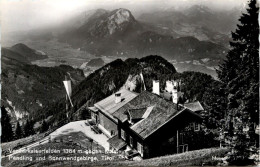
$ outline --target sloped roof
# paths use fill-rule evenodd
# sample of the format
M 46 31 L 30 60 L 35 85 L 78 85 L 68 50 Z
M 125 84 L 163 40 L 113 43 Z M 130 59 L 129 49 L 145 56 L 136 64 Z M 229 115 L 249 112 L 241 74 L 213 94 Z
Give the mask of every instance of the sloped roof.
M 195 101 L 197 102 L 185 103 L 184 106 L 185 107 L 189 109 L 194 112 L 199 111 L 203 111 L 204 109 L 200 103 L 199 101 Z
M 170 120 L 180 113 L 187 109 L 184 108 L 180 106 L 179 107 L 180 110 L 177 111 L 177 105 L 173 103 L 165 100 L 159 96 L 155 94 L 145 91 L 141 93 L 136 97 L 113 114 L 114 117 L 116 117 L 123 122 L 126 118 L 125 112 L 130 109 L 134 108 L 135 109 L 142 108 L 146 107 L 151 109 L 150 113 L 147 117 L 147 118 L 141 120 L 132 126 L 131 125 L 131 129 L 144 139 L 151 135 L 154 132 Z
M 122 101 L 118 103 L 115 103 L 115 94 L 113 94 L 102 100 L 94 104 L 94 106 L 106 114 L 112 114 L 120 108 L 126 104 L 138 95 L 137 93 L 124 89 L 122 89 L 115 93 L 121 93 L 121 97 Z
M 129 109 L 128 111 L 132 119 L 141 119 L 145 112 L 146 112 L 146 108 L 142 108 L 138 109 Z

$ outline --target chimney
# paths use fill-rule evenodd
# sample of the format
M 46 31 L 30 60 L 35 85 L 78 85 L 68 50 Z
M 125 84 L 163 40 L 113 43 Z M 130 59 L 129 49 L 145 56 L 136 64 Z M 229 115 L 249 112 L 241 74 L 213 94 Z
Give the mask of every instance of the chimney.
M 179 99 L 178 94 L 177 86 L 174 86 L 172 93 L 172 97 L 173 103 L 177 104 L 178 102 L 178 97 Z
M 121 101 L 121 93 L 115 93 L 115 103 L 120 103 Z
M 159 95 L 160 95 L 160 89 L 159 84 L 159 80 L 153 80 L 153 93 Z
M 173 90 L 173 86 L 174 88 L 173 83 L 173 82 L 168 80 L 167 82 L 166 80 L 166 86 L 165 90 L 168 92 L 172 92 Z

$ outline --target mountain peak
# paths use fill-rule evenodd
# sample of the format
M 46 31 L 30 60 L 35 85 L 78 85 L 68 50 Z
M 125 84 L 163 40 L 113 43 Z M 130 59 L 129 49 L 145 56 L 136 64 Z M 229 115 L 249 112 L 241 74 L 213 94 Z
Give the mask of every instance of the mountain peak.
M 130 11 L 126 9 L 122 8 L 116 10 L 114 10 L 110 16 L 108 18 L 108 25 L 109 33 L 112 34 L 115 32 L 116 28 L 120 28 L 120 25 L 124 23 L 136 22 L 135 21 L 135 20 Z

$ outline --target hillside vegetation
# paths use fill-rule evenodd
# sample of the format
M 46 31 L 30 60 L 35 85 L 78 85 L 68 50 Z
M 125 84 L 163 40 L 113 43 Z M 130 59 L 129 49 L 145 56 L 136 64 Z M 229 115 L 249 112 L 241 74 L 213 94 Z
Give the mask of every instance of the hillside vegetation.
M 77 69 L 72 68 L 71 66 L 63 65 L 55 67 L 40 67 L 35 65 L 31 65 L 30 62 L 31 59 L 26 59 L 27 55 L 32 53 L 28 51 L 26 55 L 24 52 L 19 53 L 7 48 L 2 48 L 2 63 L 1 61 L 2 69 L 1 79 L 2 89 L 1 95 L 2 97 L 2 103 L 8 110 L 11 115 L 12 119 L 17 119 L 22 118 L 27 115 L 32 118 L 36 115 L 38 115 L 38 110 L 44 106 L 54 102 L 60 98 L 65 96 L 64 86 L 62 82 L 65 75 L 69 75 L 71 78 L 73 87 L 80 81 L 84 79 L 84 75 L 82 71 Z M 21 45 L 15 45 L 14 48 L 15 48 Z

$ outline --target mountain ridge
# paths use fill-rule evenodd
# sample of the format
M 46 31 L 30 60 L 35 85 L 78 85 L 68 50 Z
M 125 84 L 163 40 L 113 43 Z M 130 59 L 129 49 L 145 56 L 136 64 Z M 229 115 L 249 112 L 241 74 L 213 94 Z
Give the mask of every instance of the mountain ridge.
M 181 60 L 205 58 L 223 58 L 224 56 L 223 52 L 228 50 L 224 47 L 209 41 L 203 41 L 197 40 L 197 44 L 193 42 L 192 38 L 183 37 L 175 38 L 168 34 L 161 34 L 156 32 L 155 29 L 150 27 L 135 19 L 129 10 L 120 8 L 109 12 L 105 12 L 97 17 L 95 16 L 91 17 L 83 26 L 60 36 L 60 40 L 68 42 L 73 46 L 89 52 L 97 56 L 103 56 L 101 55 L 111 56 L 142 57 L 146 55 L 155 54 L 160 55 L 170 60 L 177 59 Z M 195 54 L 193 54 L 188 50 L 193 50 Z M 180 56 L 179 53 L 185 53 Z M 203 54 L 200 50 L 204 50 Z M 178 47 L 175 47 L 177 43 Z M 219 56 L 215 55 L 219 53 Z M 183 44 L 178 44 L 179 42 Z

